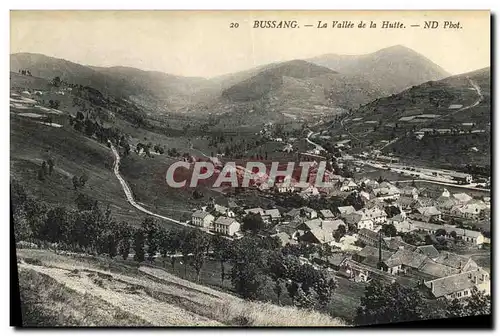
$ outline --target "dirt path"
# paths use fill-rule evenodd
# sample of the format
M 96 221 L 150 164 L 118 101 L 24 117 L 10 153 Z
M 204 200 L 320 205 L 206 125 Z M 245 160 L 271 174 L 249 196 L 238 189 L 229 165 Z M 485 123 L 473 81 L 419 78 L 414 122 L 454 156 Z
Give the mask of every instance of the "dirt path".
M 205 311 L 210 312 L 215 304 L 222 304 L 220 299 L 206 294 L 201 291 L 193 291 L 186 287 L 184 288 L 131 277 L 119 274 L 113 274 L 92 269 L 78 269 L 70 270 L 63 268 L 41 266 L 24 263 L 19 263 L 18 267 L 32 270 L 47 275 L 58 282 L 82 295 L 89 295 L 97 297 L 118 308 L 136 316 L 156 326 L 222 326 L 223 324 L 200 314 Z

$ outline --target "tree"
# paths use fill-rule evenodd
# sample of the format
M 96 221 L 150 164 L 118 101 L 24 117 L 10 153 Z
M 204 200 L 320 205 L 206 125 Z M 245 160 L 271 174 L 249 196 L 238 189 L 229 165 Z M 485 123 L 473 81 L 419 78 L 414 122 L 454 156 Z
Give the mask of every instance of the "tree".
M 53 86 L 58 87 L 60 86 L 61 82 L 61 80 L 59 76 L 57 76 L 53 78 L 51 83 L 52 83 Z
M 142 228 L 141 228 L 137 230 L 136 231 L 134 235 L 134 253 L 135 251 L 134 260 L 142 263 L 145 259 L 145 253 L 144 249 L 145 241 L 145 234 Z
M 245 237 L 235 242 L 233 259 L 232 257 L 231 263 L 232 261 L 231 281 L 236 292 L 240 294 L 243 298 L 250 299 L 256 299 L 258 295 L 258 291 L 262 283 L 262 275 L 264 268 L 263 250 L 258 247 L 258 243 L 252 237 Z
M 446 230 L 444 229 L 440 229 L 436 230 L 435 236 L 438 237 L 442 236 L 446 236 Z
M 180 238 L 180 234 L 178 230 L 171 230 L 164 233 L 164 235 L 161 239 L 160 244 L 161 255 L 165 258 L 168 254 L 172 254 L 171 259 L 171 264 L 173 270 L 175 267 L 175 263 L 176 259 L 174 255 L 180 249 L 181 243 Z
M 339 225 L 337 229 L 333 234 L 333 235 L 337 242 L 338 241 L 345 235 L 347 231 L 345 225 Z
M 251 213 L 249 213 L 243 218 L 242 223 L 242 231 L 250 231 L 254 233 L 256 233 L 261 230 L 265 228 L 264 222 L 259 214 Z
M 153 217 L 146 217 L 142 223 L 142 229 L 145 234 L 145 243 L 147 246 L 147 253 L 149 261 L 153 261 L 155 256 L 158 251 L 159 247 L 159 228 L 156 222 Z
M 53 171 L 54 167 L 54 160 L 53 162 L 52 158 L 49 158 L 47 162 L 48 163 L 49 171 L 48 170 L 49 175 L 51 175 Z
M 392 224 L 383 224 L 381 230 L 382 233 L 387 237 L 394 237 L 397 235 L 397 231 L 396 227 Z
M 355 318 L 355 325 L 361 325 L 382 324 L 400 322 L 414 321 L 423 319 L 425 316 L 425 310 L 427 305 L 421 293 L 416 289 L 405 287 L 396 282 L 388 285 L 383 285 L 380 281 L 372 280 L 365 290 L 365 295 L 361 299 L 361 305 L 357 310 L 357 314 Z
M 79 187 L 84 187 L 85 185 L 88 180 L 88 176 L 85 174 L 84 174 L 80 176 L 79 181 Z
M 69 236 L 69 232 L 73 220 L 72 215 L 66 208 L 62 207 L 57 207 L 48 211 L 46 220 L 41 232 L 43 239 L 53 243 L 65 241 Z
M 200 273 L 203 266 L 205 262 L 206 257 L 210 244 L 210 240 L 205 233 L 199 230 L 194 230 L 190 236 L 190 241 L 192 253 L 192 257 L 191 264 L 195 270 L 196 274 L 196 281 L 199 282 L 200 280 Z
M 187 274 L 187 266 L 189 262 L 189 256 L 193 249 L 191 237 L 191 230 L 186 228 L 180 232 L 180 252 L 181 252 L 184 265 L 184 276 L 188 275 Z
M 213 253 L 214 258 L 220 262 L 221 268 L 221 285 L 225 284 L 224 283 L 225 275 L 225 263 L 232 258 L 232 251 L 230 241 L 219 235 L 214 235 L 212 239 L 212 243 Z
M 127 259 L 130 252 L 131 242 L 131 238 L 132 234 L 131 230 L 129 226 L 126 222 L 120 222 L 119 227 L 118 225 L 119 237 L 120 240 L 119 245 L 119 253 L 122 257 L 124 261 Z
M 89 196 L 81 193 L 79 193 L 75 201 L 75 202 L 77 206 L 78 210 L 82 211 L 87 210 L 92 210 L 95 206 L 96 208 L 98 201 Z
M 77 176 L 75 176 L 77 175 L 73 176 L 72 181 L 74 189 L 75 190 L 77 190 L 79 187 L 79 180 Z
M 49 169 L 46 161 L 43 161 L 42 166 L 41 165 L 44 176 L 47 176 L 49 172 Z

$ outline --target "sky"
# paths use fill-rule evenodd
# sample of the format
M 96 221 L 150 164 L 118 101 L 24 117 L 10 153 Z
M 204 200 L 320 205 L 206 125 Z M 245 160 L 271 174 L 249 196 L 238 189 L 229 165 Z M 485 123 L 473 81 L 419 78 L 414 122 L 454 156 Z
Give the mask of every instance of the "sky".
M 11 11 L 11 53 L 24 52 L 39 53 L 86 65 L 99 66 L 128 66 L 146 70 L 154 70 L 182 76 L 210 77 L 239 71 L 274 62 L 307 58 L 330 53 L 352 55 L 369 53 L 395 45 L 403 45 L 420 53 L 453 75 L 490 66 L 490 14 L 486 11 L 287 11 L 276 12 L 254 11 L 29 11 Z M 254 20 L 298 20 L 299 29 L 252 29 Z M 351 21 L 357 26 L 360 21 L 377 23 L 379 27 L 372 29 L 331 28 L 332 21 Z M 383 20 L 392 22 L 399 21 L 408 28 L 402 29 L 382 29 L 380 24 Z M 440 29 L 422 29 L 425 20 L 435 20 L 441 23 Z M 442 29 L 443 21 L 460 22 L 460 29 Z M 325 29 L 314 28 L 320 20 L 331 26 Z M 231 23 L 237 23 L 239 28 L 230 28 Z M 311 23 L 314 27 L 304 27 Z

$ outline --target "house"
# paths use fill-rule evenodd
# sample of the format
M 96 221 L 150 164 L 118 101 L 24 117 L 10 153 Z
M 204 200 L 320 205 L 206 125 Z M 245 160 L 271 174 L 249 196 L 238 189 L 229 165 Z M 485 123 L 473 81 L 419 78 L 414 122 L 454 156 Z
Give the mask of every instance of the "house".
M 470 184 L 472 181 L 472 177 L 470 174 L 455 172 L 451 174 L 451 178 L 456 181 L 460 184 Z
M 340 217 L 345 217 L 345 216 L 355 212 L 356 211 L 354 207 L 352 206 L 344 206 L 342 207 L 338 207 L 338 210 L 340 214 Z
M 240 230 L 240 223 L 238 222 L 233 218 L 221 216 L 214 222 L 214 226 L 213 230 L 218 233 L 220 233 L 224 235 L 232 236 L 237 232 Z
M 406 196 L 411 198 L 416 199 L 418 198 L 419 192 L 417 188 L 409 186 L 403 187 L 405 188 L 400 189 L 400 192 L 401 196 Z
M 366 189 L 371 190 L 379 188 L 379 183 L 375 180 L 365 179 L 367 180 L 362 181 L 361 185 L 365 184 L 364 185 Z
M 403 241 L 402 237 L 398 236 L 394 236 L 396 237 L 384 237 L 383 240 L 383 246 L 387 249 L 392 251 L 396 251 L 400 249 L 414 250 L 415 248 L 416 247 Z
M 440 256 L 439 251 L 432 245 L 422 245 L 424 246 L 419 246 L 415 248 L 414 252 L 423 254 L 430 258 L 430 259 L 435 260 Z
M 459 203 L 464 204 L 465 204 L 472 200 L 472 197 L 465 193 L 456 193 L 458 194 L 453 194 L 453 198 L 455 198 Z
M 257 214 L 261 216 L 264 214 L 264 210 L 262 208 L 258 207 L 258 208 L 245 209 L 244 211 L 247 215 L 251 213 L 253 214 Z
M 387 213 L 382 209 L 378 207 L 374 207 L 370 209 L 363 209 L 359 210 L 365 212 L 368 216 L 370 218 L 373 220 L 374 224 L 379 224 L 384 223 L 387 219 Z
M 442 225 L 425 222 L 413 220 L 410 221 L 410 222 L 413 228 L 413 230 L 418 231 L 424 232 L 432 234 L 435 234 L 437 230 L 444 229 L 446 228 Z
M 417 208 L 422 206 L 422 204 L 419 200 L 412 197 L 405 196 L 401 196 L 398 200 L 397 203 L 400 207 L 400 208 L 404 210 L 408 210 L 417 209 Z
M 423 280 L 429 280 L 446 277 L 452 275 L 460 273 L 460 270 L 440 264 L 436 262 L 429 258 L 422 264 L 418 270 L 412 270 L 412 276 L 417 277 Z
M 327 244 L 333 241 L 334 241 L 333 233 L 331 230 L 322 228 L 315 228 L 311 230 L 306 232 L 297 239 L 301 242 L 304 242 L 316 244 Z
M 372 190 L 373 195 L 379 199 L 380 200 L 397 200 L 400 196 L 400 191 L 398 188 L 391 184 L 387 182 L 383 182 L 378 186 L 380 187 Z
M 286 232 L 279 232 L 270 236 L 272 237 L 276 237 L 279 241 L 281 245 L 281 246 L 292 245 L 296 245 L 297 243 L 297 241 L 293 239 L 291 235 Z
M 318 188 L 312 185 L 308 185 L 306 188 L 302 189 L 302 190 L 300 193 L 301 196 L 305 198 L 312 196 L 316 196 L 319 195 L 319 191 Z
M 421 207 L 419 208 L 414 212 L 409 215 L 412 219 L 423 221 L 425 222 L 429 222 L 434 221 L 432 222 L 440 221 L 442 213 L 435 206 L 432 206 L 428 207 Z
M 478 246 L 482 246 L 483 244 L 487 242 L 487 238 L 480 232 L 471 230 L 454 228 L 453 230 L 457 233 L 457 238 L 461 239 L 466 242 L 471 243 Z M 447 230 L 447 234 L 450 234 L 452 231 L 451 229 L 445 229 Z
M 367 212 L 366 211 L 362 211 L 360 210 L 345 216 L 344 217 L 345 222 L 349 225 L 351 225 L 355 226 L 359 229 L 361 229 L 365 228 L 371 230 L 373 230 L 374 226 L 374 222 L 372 218 L 368 216 Z
M 473 287 L 481 290 L 485 290 L 486 294 L 490 292 L 490 277 L 488 273 L 482 269 L 478 269 L 437 279 L 424 282 L 424 286 L 428 289 L 431 295 L 435 298 L 457 299 L 468 297 L 472 294 Z
M 209 213 L 201 210 L 200 210 L 193 212 L 191 223 L 196 226 L 205 228 L 209 228 L 213 226 L 213 224 L 215 217 Z
M 224 206 L 216 204 L 214 204 L 213 207 L 215 212 L 220 215 L 233 218 L 235 217 L 235 215 L 234 211 Z
M 287 213 L 285 215 L 290 218 L 301 217 L 305 217 L 309 219 L 313 219 L 318 217 L 318 216 L 317 212 L 313 209 L 308 207 L 303 207 L 301 208 L 296 208 L 291 210 Z
M 442 213 L 446 215 L 450 215 L 452 209 L 460 203 L 456 198 L 440 196 L 437 200 L 437 207 Z
M 394 253 L 394 252 L 383 249 L 379 251 L 378 247 L 367 245 L 362 250 L 358 252 L 353 256 L 353 260 L 372 267 L 377 268 L 379 267 L 380 256 L 383 262 L 384 261 L 390 258 Z
M 400 249 L 395 253 L 387 260 L 383 261 L 384 265 L 383 269 L 390 274 L 395 275 L 399 273 L 406 273 L 412 269 L 419 269 L 420 267 L 428 258 L 427 256 L 420 253 L 417 253 L 411 250 L 405 249 Z
M 465 272 L 471 270 L 477 269 L 479 268 L 476 262 L 472 258 L 459 255 L 445 251 L 441 251 L 440 254 L 434 261 L 439 264 L 459 270 L 461 272 Z
M 332 211 L 328 209 L 322 209 L 324 210 L 320 210 L 320 217 L 324 219 L 332 219 L 336 216 L 332 213 Z
M 373 231 L 365 228 L 359 230 L 358 235 L 358 240 L 362 242 L 367 245 L 378 247 L 379 246 L 379 242 L 385 245 L 384 241 L 380 239 L 380 237 L 379 233 Z
M 270 222 L 274 223 L 278 222 L 281 218 L 281 215 L 278 209 L 266 209 L 268 210 L 264 210 L 263 217 L 267 217 Z
M 398 232 L 400 232 L 405 233 L 414 231 L 415 229 L 411 223 L 407 220 L 397 221 L 396 218 L 400 215 L 394 216 L 396 217 L 391 218 L 390 223 L 392 223 L 395 227 Z
M 353 191 L 357 189 L 358 187 L 358 186 L 352 179 L 348 179 L 343 181 L 340 190 L 343 191 Z
M 361 191 L 360 193 L 359 191 L 359 195 L 363 200 L 364 202 L 369 201 L 371 197 L 370 193 L 369 193 L 365 191 Z
M 450 211 L 450 216 L 464 219 L 479 220 L 482 216 L 483 210 L 487 208 L 484 203 L 469 203 L 467 204 L 459 204 L 452 207 Z

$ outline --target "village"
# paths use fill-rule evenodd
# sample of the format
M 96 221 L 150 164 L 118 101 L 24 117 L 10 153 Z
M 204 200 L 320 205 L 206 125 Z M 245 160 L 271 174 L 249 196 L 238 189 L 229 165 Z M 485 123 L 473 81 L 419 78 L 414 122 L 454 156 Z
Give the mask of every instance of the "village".
M 389 182 L 366 179 L 358 180 L 331 174 L 328 177 L 336 181 L 334 190 L 319 188 L 308 182 L 298 182 L 289 177 L 269 188 L 263 183 L 252 188 L 263 197 L 276 200 L 286 200 L 273 207 L 267 208 L 246 206 L 245 202 L 230 197 L 224 202 L 213 201 L 192 213 L 191 224 L 205 230 L 238 239 L 251 232 L 277 239 L 282 247 L 298 245 L 316 247 L 318 252 L 301 257 L 302 262 L 327 269 L 337 276 L 356 282 L 369 282 L 374 279 L 420 288 L 433 298 L 445 297 L 450 299 L 470 296 L 474 287 L 489 293 L 490 279 L 488 270 L 480 266 L 472 256 L 477 255 L 489 255 L 490 237 L 490 197 L 479 198 L 463 193 L 451 193 L 444 187 L 439 197 L 433 197 L 423 188 L 414 187 L 409 184 L 399 187 Z M 287 198 L 302 199 L 306 205 L 299 207 L 285 207 Z M 334 198 L 337 202 L 328 202 Z

